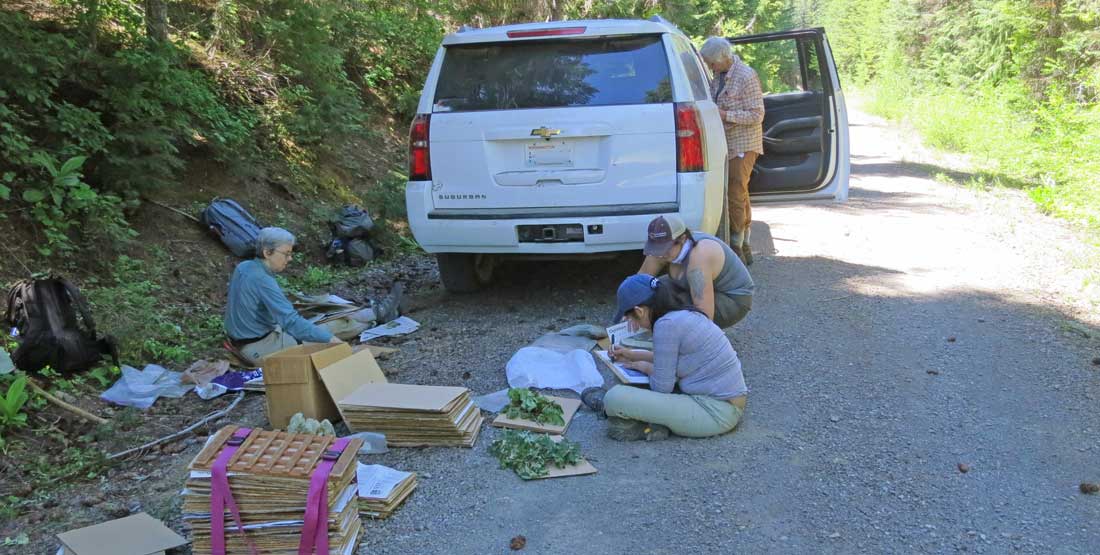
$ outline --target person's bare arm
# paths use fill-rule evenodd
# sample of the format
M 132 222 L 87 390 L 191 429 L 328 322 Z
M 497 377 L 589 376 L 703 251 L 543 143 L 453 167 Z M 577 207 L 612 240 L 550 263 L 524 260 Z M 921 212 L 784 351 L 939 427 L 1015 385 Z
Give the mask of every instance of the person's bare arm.
M 713 254 L 713 248 L 718 245 L 710 245 L 711 241 L 699 242 L 696 247 L 700 252 L 695 256 L 691 256 L 687 271 L 687 281 L 690 289 L 693 305 L 713 320 L 715 315 L 713 279 L 712 272 L 708 266 Z
M 647 274 L 653 276 L 657 276 L 663 270 L 666 265 L 667 264 L 652 256 L 646 256 L 638 272 L 640 274 Z

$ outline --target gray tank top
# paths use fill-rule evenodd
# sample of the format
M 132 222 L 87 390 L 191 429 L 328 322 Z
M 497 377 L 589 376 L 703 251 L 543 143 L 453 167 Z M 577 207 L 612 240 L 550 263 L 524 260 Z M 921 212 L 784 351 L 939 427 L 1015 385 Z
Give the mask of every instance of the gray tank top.
M 714 289 L 716 293 L 723 293 L 730 296 L 741 296 L 752 295 L 754 291 L 754 283 L 746 266 L 727 244 L 716 237 L 702 232 L 692 231 L 692 235 L 696 241 L 710 240 L 719 244 L 724 252 L 724 260 L 722 268 L 714 283 Z M 684 288 L 688 288 L 685 272 L 676 282 Z M 694 248 L 682 264 L 686 268 L 694 252 Z

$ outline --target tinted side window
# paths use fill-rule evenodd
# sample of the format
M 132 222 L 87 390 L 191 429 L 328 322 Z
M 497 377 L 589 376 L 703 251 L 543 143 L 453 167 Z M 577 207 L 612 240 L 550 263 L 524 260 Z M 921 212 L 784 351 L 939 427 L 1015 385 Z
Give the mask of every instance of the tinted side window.
M 672 102 L 669 67 L 660 35 L 646 35 L 582 40 L 556 40 L 462 45 L 447 47 L 435 94 L 433 111 L 439 112 L 659 103 Z
M 699 101 L 708 99 L 709 95 L 709 90 L 707 82 L 703 75 L 699 59 L 691 45 L 682 37 L 677 36 L 673 38 L 674 50 L 678 55 L 685 70 L 692 89 L 695 100 Z

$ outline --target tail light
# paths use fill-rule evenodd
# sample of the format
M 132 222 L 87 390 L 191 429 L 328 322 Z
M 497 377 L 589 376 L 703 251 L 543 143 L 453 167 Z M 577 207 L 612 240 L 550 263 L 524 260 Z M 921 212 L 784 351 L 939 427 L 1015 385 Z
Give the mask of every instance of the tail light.
M 430 114 L 417 114 L 413 120 L 410 128 L 409 151 L 409 181 L 427 181 L 432 179 L 430 163 L 429 130 Z
M 701 172 L 706 171 L 705 150 L 704 138 L 701 131 L 699 112 L 697 106 L 693 103 L 675 103 L 676 140 L 677 150 L 677 172 Z

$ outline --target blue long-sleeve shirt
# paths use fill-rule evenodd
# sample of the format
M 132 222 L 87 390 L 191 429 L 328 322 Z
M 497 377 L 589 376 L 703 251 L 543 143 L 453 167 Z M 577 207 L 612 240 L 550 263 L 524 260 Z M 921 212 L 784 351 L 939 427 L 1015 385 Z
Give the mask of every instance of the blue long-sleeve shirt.
M 285 332 L 302 342 L 326 343 L 332 339 L 332 333 L 325 328 L 312 324 L 298 314 L 277 283 L 273 274 L 259 258 L 240 263 L 235 270 L 229 284 L 228 301 L 225 317 L 225 328 L 229 336 L 236 340 L 261 338 L 274 330 L 277 324 Z
M 689 310 L 670 311 L 655 323 L 653 328 L 654 354 L 653 371 L 650 378 L 650 389 L 662 393 L 672 393 L 677 383 L 684 394 L 705 395 L 724 400 L 744 395 L 748 391 L 742 371 L 740 360 L 723 331 L 702 313 Z

